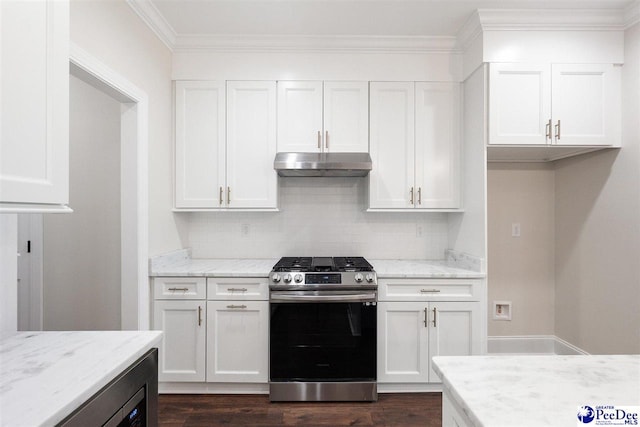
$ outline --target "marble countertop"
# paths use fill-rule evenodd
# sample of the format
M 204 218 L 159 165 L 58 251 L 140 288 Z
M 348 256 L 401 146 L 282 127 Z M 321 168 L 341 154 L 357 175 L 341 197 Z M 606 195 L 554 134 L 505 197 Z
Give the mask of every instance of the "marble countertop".
M 0 426 L 51 426 L 61 421 L 150 349 L 159 346 L 162 335 L 159 331 L 76 331 L 70 332 L 0 332 Z
M 472 270 L 464 268 L 455 262 L 442 260 L 375 260 L 368 260 L 373 265 L 379 279 L 380 278 L 484 278 L 485 274 Z
M 171 263 L 167 263 L 155 266 L 150 272 L 150 276 L 196 276 L 219 277 L 267 277 L 278 259 L 191 259 L 190 258 Z
M 528 356 L 502 356 L 445 356 L 433 358 L 434 369 L 443 381 L 443 387 L 460 407 L 475 426 L 568 426 L 578 424 L 577 413 L 579 408 L 586 405 L 594 408 L 599 405 L 629 406 L 640 405 L 640 355 L 586 355 L 570 356 L 550 355 Z
M 191 258 L 190 250 L 178 250 L 165 255 L 154 257 L 150 261 L 150 276 L 166 276 L 170 277 L 179 276 L 234 277 L 267 277 L 279 258 L 259 259 L 205 259 Z M 482 278 L 486 276 L 481 271 L 478 259 L 448 250 L 447 260 L 385 260 L 369 259 L 379 278 Z

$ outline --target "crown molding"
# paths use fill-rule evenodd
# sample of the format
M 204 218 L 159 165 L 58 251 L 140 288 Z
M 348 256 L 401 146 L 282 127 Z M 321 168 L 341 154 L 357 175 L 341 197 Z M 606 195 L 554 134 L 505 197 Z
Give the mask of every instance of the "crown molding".
M 476 9 L 471 15 L 460 29 L 457 34 L 457 38 L 458 44 L 462 51 L 466 51 L 473 42 L 476 39 L 481 36 L 483 30 L 482 25 L 478 11 Z
M 624 12 L 625 22 L 625 29 L 629 28 L 636 24 L 640 23 L 640 0 L 636 0 L 636 1 L 632 3 L 626 8 Z
M 458 52 L 456 37 L 402 36 L 357 36 L 349 35 L 341 36 L 311 35 L 307 36 L 293 35 L 178 35 L 176 39 L 174 50 L 183 52 L 194 51 L 209 51 L 222 52 L 229 51 L 252 52 L 337 52 L 402 53 L 447 53 Z
M 625 11 L 620 9 L 586 9 L 582 10 L 570 9 L 520 9 L 516 10 L 502 9 L 481 9 L 477 11 L 483 30 L 504 30 L 508 31 L 531 30 L 552 31 L 556 30 L 591 31 L 614 31 L 625 30 Z
M 126 0 L 127 3 L 131 8 L 145 23 L 168 48 L 173 51 L 175 47 L 176 43 L 177 34 L 170 24 L 166 21 L 164 17 L 150 0 Z

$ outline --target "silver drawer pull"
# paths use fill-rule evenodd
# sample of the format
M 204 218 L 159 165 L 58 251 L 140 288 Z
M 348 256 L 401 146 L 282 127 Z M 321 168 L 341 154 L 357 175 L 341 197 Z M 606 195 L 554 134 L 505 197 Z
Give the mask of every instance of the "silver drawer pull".
M 248 289 L 246 288 L 227 288 L 227 291 L 232 292 L 247 292 Z
M 438 289 L 421 289 L 420 292 L 423 293 L 439 293 L 442 291 Z
M 185 292 L 189 290 L 189 288 L 181 288 L 171 287 L 173 288 L 168 288 L 169 291 L 183 291 Z
M 227 305 L 227 308 L 232 309 L 244 309 L 248 307 L 245 305 Z

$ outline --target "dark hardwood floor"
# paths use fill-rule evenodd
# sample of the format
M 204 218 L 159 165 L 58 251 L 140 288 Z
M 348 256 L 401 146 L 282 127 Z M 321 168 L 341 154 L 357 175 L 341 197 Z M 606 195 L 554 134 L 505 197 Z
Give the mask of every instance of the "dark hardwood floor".
M 270 403 L 267 395 L 159 395 L 159 425 L 167 427 L 228 426 L 355 426 L 441 427 L 441 393 L 403 393 L 401 394 L 380 394 L 377 402 L 369 403 L 347 402 L 316 402 Z

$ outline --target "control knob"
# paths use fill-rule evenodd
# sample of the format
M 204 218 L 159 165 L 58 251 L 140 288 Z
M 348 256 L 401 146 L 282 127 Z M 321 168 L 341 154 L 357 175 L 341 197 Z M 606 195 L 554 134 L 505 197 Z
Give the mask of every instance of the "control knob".
M 303 279 L 303 276 L 299 273 L 294 276 L 294 281 L 297 283 L 301 283 Z
M 361 283 L 363 280 L 363 275 L 361 273 L 357 273 L 354 278 L 357 283 Z
M 279 274 L 278 273 L 274 273 L 272 276 L 272 281 L 276 283 L 280 282 L 281 278 Z
M 374 277 L 373 274 L 369 273 L 367 274 L 366 274 L 365 278 L 368 283 L 372 283 L 374 281 Z
M 283 279 L 285 283 L 290 283 L 292 279 L 292 278 L 291 274 L 287 273 L 288 274 L 285 274 Z

